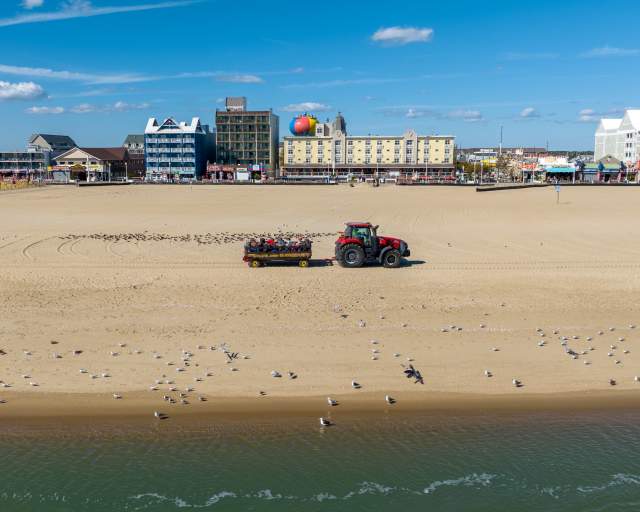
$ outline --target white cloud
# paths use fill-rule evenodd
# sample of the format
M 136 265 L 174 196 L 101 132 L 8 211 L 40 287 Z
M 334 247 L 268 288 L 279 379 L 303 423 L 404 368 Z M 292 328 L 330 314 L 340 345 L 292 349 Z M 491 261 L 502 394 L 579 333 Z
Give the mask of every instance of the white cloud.
M 31 23 L 36 23 L 105 15 L 120 13 L 145 11 L 147 10 L 189 6 L 202 0 L 179 0 L 145 4 L 122 6 L 116 6 L 94 7 L 89 0 L 68 0 L 62 4 L 61 9 L 57 11 L 23 14 L 10 18 L 0 19 L 0 27 Z
M 58 80 L 81 81 L 97 84 L 113 84 L 137 82 L 149 80 L 153 80 L 153 77 L 127 73 L 123 74 L 97 74 L 59 70 L 54 70 L 46 68 L 38 68 L 0 64 L 0 73 L 21 76 L 55 79 Z
M 280 109 L 286 112 L 312 112 L 310 111 L 325 112 L 331 110 L 331 106 L 322 103 L 312 102 L 301 102 L 303 103 L 290 104 Z
M 78 105 L 71 108 L 71 112 L 78 114 L 92 113 L 97 111 L 98 107 L 94 105 L 86 103 L 85 103 Z
M 44 89 L 39 85 L 33 82 L 25 82 L 13 83 L 4 81 L 0 81 L 0 100 L 30 100 L 40 98 L 45 95 Z
M 523 118 L 532 118 L 539 117 L 539 114 L 534 107 L 528 107 L 523 109 L 520 113 L 520 117 Z
M 607 57 L 619 57 L 640 56 L 640 49 L 629 49 L 606 46 L 603 47 L 595 48 L 587 52 L 582 54 L 582 57 L 590 58 Z
M 99 113 L 112 112 L 126 112 L 136 110 L 144 110 L 150 107 L 150 104 L 146 102 L 140 103 L 129 103 L 122 101 L 118 101 L 112 104 L 102 105 L 98 105 L 87 103 L 82 103 L 71 108 L 70 111 L 77 114 L 83 114 L 101 112 Z
M 409 107 L 405 115 L 405 117 L 410 118 L 416 118 L 432 116 L 435 114 L 430 110 L 417 107 Z
M 597 111 L 590 108 L 579 110 L 578 117 L 578 121 L 584 123 L 590 123 L 599 122 L 602 118 L 613 117 L 621 117 L 624 113 L 624 109 L 614 108 L 604 111 Z
M 23 8 L 28 9 L 28 10 L 42 6 L 44 2 L 44 0 L 23 0 L 22 3 Z
M 446 117 L 450 119 L 461 119 L 466 122 L 473 122 L 482 121 L 483 117 L 480 111 L 476 110 L 461 110 L 454 110 L 446 114 Z
M 24 111 L 29 114 L 42 115 L 55 115 L 65 113 L 65 109 L 62 107 L 56 107 L 36 106 L 28 108 Z
M 149 108 L 150 104 L 146 102 L 134 104 L 127 103 L 122 101 L 119 101 L 112 105 L 112 110 L 119 112 L 122 112 L 134 110 L 143 110 Z
M 251 84 L 256 83 L 261 83 L 264 81 L 259 76 L 248 74 L 232 74 L 228 75 L 222 74 L 216 76 L 216 80 L 222 82 Z
M 373 42 L 379 42 L 384 44 L 399 45 L 404 45 L 412 43 L 425 42 L 432 41 L 434 30 L 430 28 L 425 28 L 403 27 L 395 26 L 393 27 L 381 28 L 374 33 L 371 38 Z

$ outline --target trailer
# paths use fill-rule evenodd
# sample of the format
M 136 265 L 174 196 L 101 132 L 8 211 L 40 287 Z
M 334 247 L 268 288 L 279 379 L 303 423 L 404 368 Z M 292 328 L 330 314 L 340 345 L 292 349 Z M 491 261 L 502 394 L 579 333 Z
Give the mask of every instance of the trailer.
M 267 239 L 262 238 L 258 240 L 254 239 L 247 240 L 244 245 L 244 252 L 243 261 L 247 262 L 250 267 L 256 268 L 264 266 L 270 262 L 295 262 L 301 267 L 308 267 L 310 259 L 312 258 L 312 243 L 309 239 L 297 240 L 283 240 L 282 238 L 276 239 L 271 238 Z

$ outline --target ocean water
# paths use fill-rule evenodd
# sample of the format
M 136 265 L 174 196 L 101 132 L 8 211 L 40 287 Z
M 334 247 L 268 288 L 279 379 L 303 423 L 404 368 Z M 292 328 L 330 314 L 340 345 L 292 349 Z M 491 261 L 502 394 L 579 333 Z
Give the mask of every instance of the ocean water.
M 489 415 L 401 415 L 337 417 L 335 427 L 320 429 L 315 418 L 221 422 L 213 417 L 187 422 L 177 420 L 80 424 L 65 426 L 43 423 L 27 426 L 0 424 L 0 511 L 35 511 L 170 511 L 190 509 L 222 511 L 383 511 L 404 509 L 442 511 L 640 511 L 640 411 L 602 413 Z

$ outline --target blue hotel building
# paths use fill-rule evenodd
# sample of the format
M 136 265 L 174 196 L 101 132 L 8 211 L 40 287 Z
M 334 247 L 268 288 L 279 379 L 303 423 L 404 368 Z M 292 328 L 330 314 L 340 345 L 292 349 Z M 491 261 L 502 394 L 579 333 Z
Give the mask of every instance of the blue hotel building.
M 145 181 L 179 181 L 200 179 L 206 170 L 207 161 L 215 158 L 215 134 L 211 133 L 208 126 L 201 124 L 199 118 L 193 118 L 190 124 L 183 122 L 178 123 L 172 118 L 167 118 L 161 124 L 154 118 L 150 118 L 146 126 L 144 138 L 146 171 L 145 172 Z

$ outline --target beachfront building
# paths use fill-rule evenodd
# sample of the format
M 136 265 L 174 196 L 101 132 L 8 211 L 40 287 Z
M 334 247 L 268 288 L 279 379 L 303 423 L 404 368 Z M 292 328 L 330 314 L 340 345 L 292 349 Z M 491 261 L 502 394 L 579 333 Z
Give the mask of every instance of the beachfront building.
M 44 178 L 49 164 L 49 155 L 41 151 L 16 151 L 12 152 L 0 152 L 0 180 L 13 179 L 37 179 Z
M 637 167 L 628 167 L 625 163 L 614 157 L 608 155 L 594 162 L 590 162 L 585 164 L 582 171 L 582 181 L 589 183 L 635 183 L 638 181 L 639 171 Z
M 209 131 L 208 125 L 202 125 L 199 118 L 194 117 L 189 124 L 169 118 L 160 123 L 154 118 L 149 118 L 145 131 L 144 139 L 145 151 L 145 180 L 162 182 L 185 181 L 200 179 L 205 171 L 208 160 L 212 158 L 215 150 L 214 143 L 215 139 L 213 134 Z
M 610 156 L 622 162 L 629 168 L 636 168 L 640 167 L 640 110 L 627 110 L 622 118 L 614 119 L 601 119 L 595 133 L 595 146 L 594 159 L 597 161 L 607 156 Z
M 121 147 L 103 148 L 82 148 L 76 147 L 59 155 L 54 160 L 54 165 L 49 168 L 50 179 L 55 182 L 86 181 L 124 181 L 127 177 L 129 158 L 127 150 Z
M 77 146 L 75 142 L 71 137 L 65 135 L 43 134 L 37 133 L 31 135 L 27 142 L 27 152 L 38 153 L 43 155 L 46 167 L 52 165 L 54 159 L 59 155 Z
M 380 136 L 376 135 L 356 136 L 349 135 L 339 127 L 346 129 L 346 124 L 340 115 L 328 135 L 288 136 L 284 138 L 284 160 L 281 173 L 289 179 L 302 179 L 318 177 L 333 178 L 366 177 L 395 178 L 407 178 L 419 181 L 454 181 L 456 176 L 454 157 L 455 151 L 455 137 L 444 135 L 422 136 L 411 130 L 401 135 Z
M 144 134 L 129 134 L 126 138 L 122 146 L 127 149 L 130 156 L 137 155 L 144 155 Z
M 128 177 L 140 179 L 144 178 L 146 168 L 144 158 L 145 153 L 144 148 L 144 134 L 129 134 L 126 138 L 122 145 L 127 151 L 129 158 L 127 172 Z
M 279 136 L 279 117 L 270 110 L 247 110 L 247 102 L 245 97 L 227 97 L 225 103 L 225 110 L 217 109 L 215 114 L 216 132 L 216 164 L 225 165 L 233 165 L 242 168 L 258 164 L 274 177 L 279 167 L 279 154 L 278 150 Z

